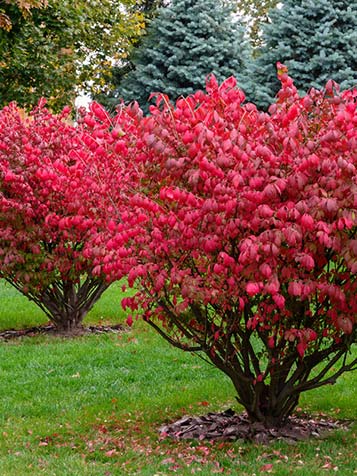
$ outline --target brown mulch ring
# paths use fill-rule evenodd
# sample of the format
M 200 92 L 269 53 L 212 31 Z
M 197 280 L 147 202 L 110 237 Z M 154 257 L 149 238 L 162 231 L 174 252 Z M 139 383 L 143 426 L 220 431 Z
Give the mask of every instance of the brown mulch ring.
M 32 337 L 42 335 L 48 335 L 62 337 L 73 337 L 91 334 L 118 333 L 128 332 L 129 327 L 122 324 L 110 325 L 100 325 L 83 327 L 71 332 L 67 331 L 59 331 L 53 324 L 48 324 L 39 326 L 17 330 L 13 329 L 7 330 L 0 332 L 0 341 L 2 340 L 6 341 L 17 338 L 24 337 Z
M 311 437 L 324 438 L 328 432 L 339 429 L 348 430 L 352 422 L 351 421 L 335 420 L 325 417 L 314 418 L 306 415 L 292 416 L 285 425 L 279 428 L 267 428 L 261 423 L 250 423 L 246 414 L 237 414 L 233 410 L 229 409 L 221 413 L 208 413 L 207 415 L 195 417 L 189 416 L 185 416 L 173 423 L 162 426 L 159 430 L 162 438 L 169 437 L 179 440 L 184 439 L 190 439 L 224 441 L 243 440 L 264 444 L 268 444 L 274 440 L 283 440 L 291 444 Z

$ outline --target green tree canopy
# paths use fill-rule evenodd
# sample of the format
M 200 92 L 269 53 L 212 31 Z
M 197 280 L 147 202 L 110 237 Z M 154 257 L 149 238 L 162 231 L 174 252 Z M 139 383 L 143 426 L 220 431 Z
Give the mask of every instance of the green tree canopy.
M 276 6 L 279 2 L 279 0 L 236 0 L 234 3 L 236 4 L 237 10 L 245 16 L 247 23 L 249 27 L 249 31 L 252 41 L 254 47 L 260 46 L 262 38 L 261 31 L 262 26 L 268 21 L 269 17 L 269 11 Z
M 131 11 L 138 13 L 143 15 L 143 19 L 141 35 L 137 37 L 135 42 L 125 58 L 121 58 L 114 65 L 103 77 L 104 84 L 102 90 L 97 94 L 95 94 L 95 100 L 99 102 L 110 109 L 116 101 L 113 101 L 113 90 L 117 89 L 126 75 L 135 69 L 133 61 L 136 49 L 140 47 L 143 39 L 151 22 L 157 15 L 159 9 L 167 5 L 169 0 L 143 0 L 137 2 L 131 7 Z
M 114 2 L 110 0 L 94 0 L 90 2 L 83 0 L 72 2 L 68 0 L 49 0 L 46 9 L 31 9 L 31 15 L 24 16 L 16 5 L 6 5 L 6 13 L 11 20 L 12 28 L 8 31 L 0 29 L 0 106 L 16 99 L 18 104 L 25 107 L 37 102 L 41 96 L 48 98 L 50 107 L 57 109 L 69 102 L 74 98 L 78 89 L 94 92 L 103 88 L 105 73 L 111 69 L 112 62 L 126 56 L 133 42 L 143 27 L 143 16 L 140 12 L 131 10 L 135 0 L 123 0 Z
M 10 31 L 12 27 L 11 10 L 12 9 L 8 7 L 17 7 L 18 11 L 25 17 L 30 17 L 32 8 L 42 8 L 47 6 L 47 0 L 0 0 L 0 29 L 3 29 L 7 31 Z

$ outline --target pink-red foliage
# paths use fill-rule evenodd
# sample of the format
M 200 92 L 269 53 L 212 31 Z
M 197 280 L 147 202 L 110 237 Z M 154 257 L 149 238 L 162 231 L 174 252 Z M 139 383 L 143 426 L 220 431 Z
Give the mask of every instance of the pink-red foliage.
M 143 310 L 144 319 L 172 344 L 190 351 L 200 351 L 232 379 L 240 401 L 251 419 L 278 426 L 292 413 L 302 392 L 335 381 L 339 375 L 356 367 L 357 359 L 347 358 L 351 344 L 356 342 L 357 200 L 356 168 L 357 162 L 357 90 L 341 92 L 331 80 L 323 91 L 314 90 L 300 99 L 284 65 L 277 65 L 282 88 L 267 114 L 245 101 L 233 77 L 219 85 L 213 76 L 207 81 L 207 90 L 170 104 L 166 96 L 158 94 L 157 105 L 151 108 L 151 116 L 144 117 L 136 104 L 120 108 L 112 119 L 100 105 L 93 102 L 90 113 L 82 115 L 75 126 L 66 121 L 67 110 L 60 116 L 53 116 L 41 106 L 29 117 L 22 117 L 13 104 L 0 112 L 0 274 L 46 309 L 53 320 L 63 320 L 63 309 L 76 309 L 75 322 L 82 320 L 83 296 L 92 304 L 111 281 L 126 275 L 130 286 L 138 285 L 138 294 L 123 301 L 124 307 Z
M 59 117 L 48 112 L 42 103 L 28 117 L 12 104 L 0 111 L 0 275 L 37 303 L 58 327 L 69 328 L 78 326 L 85 315 L 109 284 L 101 270 L 101 264 L 105 259 L 105 251 L 101 240 L 117 226 L 111 217 L 113 195 L 108 199 L 108 188 L 113 188 L 114 176 L 116 182 L 125 179 L 121 160 L 125 155 L 125 149 L 121 148 L 120 134 L 125 134 L 118 124 L 112 124 L 104 110 L 94 102 L 90 112 L 82 116 L 79 125 L 72 124 L 68 117 L 70 111 L 67 107 Z M 123 111 L 121 124 L 124 130 L 128 122 L 127 116 Z M 116 186 L 115 207 L 120 203 L 120 190 Z
M 135 226 L 142 229 L 131 242 L 132 260 L 128 278 L 130 286 L 138 282 L 140 290 L 136 296 L 125 300 L 123 304 L 134 309 L 143 308 L 145 319 L 173 344 L 188 350 L 203 350 L 214 364 L 230 376 L 238 392 L 238 398 L 253 419 L 275 424 L 284 420 L 295 408 L 300 392 L 334 381 L 343 371 L 352 369 L 357 364 L 344 362 L 332 376 L 327 373 L 356 339 L 357 293 L 357 188 L 356 177 L 357 155 L 357 90 L 340 92 L 336 83 L 328 82 L 324 91 L 313 90 L 306 96 L 300 98 L 283 65 L 277 65 L 282 88 L 268 113 L 262 113 L 252 104 L 244 104 L 244 96 L 231 77 L 220 86 L 212 75 L 207 82 L 207 93 L 198 92 L 171 105 L 164 95 L 159 95 L 150 116 L 138 121 L 135 161 L 144 173 L 139 192 L 132 197 L 130 215 L 140 217 Z M 115 243 L 111 243 L 111 260 L 103 267 L 106 273 L 115 275 Z M 315 368 L 328 357 L 332 358 L 321 371 Z

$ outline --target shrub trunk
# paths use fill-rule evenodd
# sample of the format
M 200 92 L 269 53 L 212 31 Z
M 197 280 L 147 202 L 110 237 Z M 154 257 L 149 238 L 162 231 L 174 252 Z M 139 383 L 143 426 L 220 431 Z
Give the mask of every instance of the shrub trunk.
M 80 282 L 60 280 L 50 284 L 47 288 L 40 292 L 29 291 L 25 292 L 17 282 L 8 281 L 29 299 L 36 303 L 40 307 L 55 326 L 58 332 L 75 333 L 81 329 L 83 320 L 87 314 L 109 286 L 109 284 L 100 279 L 93 277 L 87 277 L 84 281 Z

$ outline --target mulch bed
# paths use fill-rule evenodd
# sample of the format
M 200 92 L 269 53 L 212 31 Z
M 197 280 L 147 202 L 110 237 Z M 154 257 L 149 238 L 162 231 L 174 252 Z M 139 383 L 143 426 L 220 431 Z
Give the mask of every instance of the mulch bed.
M 91 334 L 118 333 L 128 332 L 129 328 L 126 326 L 121 324 L 113 325 L 105 325 L 89 326 L 78 329 L 73 332 L 62 331 L 58 331 L 54 325 L 50 324 L 17 330 L 11 329 L 0 332 L 0 341 L 2 340 L 6 341 L 17 338 L 26 337 L 32 337 L 40 335 L 47 335 L 63 337 L 73 337 Z
M 209 413 L 203 416 L 185 416 L 177 421 L 163 426 L 159 430 L 161 438 L 170 437 L 177 440 L 186 439 L 225 441 L 241 440 L 264 444 L 268 444 L 274 440 L 283 440 L 292 444 L 311 437 L 324 438 L 331 431 L 339 429 L 348 430 L 351 423 L 350 421 L 334 420 L 327 418 L 313 418 L 306 415 L 292 416 L 285 425 L 279 428 L 267 428 L 261 423 L 250 423 L 246 414 L 237 414 L 233 410 L 229 409 L 221 413 Z

